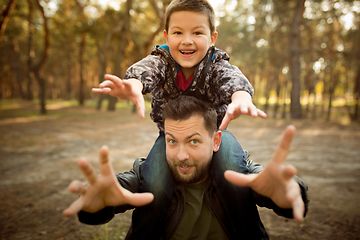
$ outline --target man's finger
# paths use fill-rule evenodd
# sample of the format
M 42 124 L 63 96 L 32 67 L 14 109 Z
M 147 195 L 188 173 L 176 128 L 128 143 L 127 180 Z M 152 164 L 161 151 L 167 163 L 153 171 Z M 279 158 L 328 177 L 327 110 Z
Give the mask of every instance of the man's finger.
M 68 208 L 63 211 L 63 215 L 67 217 L 69 217 L 73 216 L 79 212 L 80 212 L 83 207 L 83 202 L 81 198 L 79 198 L 73 202 Z
M 151 193 L 132 193 L 127 197 L 129 204 L 131 204 L 133 206 L 138 207 L 146 205 L 152 202 L 154 198 L 154 195 Z
M 250 186 L 250 184 L 256 176 L 258 174 L 251 174 L 247 175 L 230 170 L 226 170 L 224 174 L 226 180 L 235 185 L 241 187 Z
M 291 143 L 293 137 L 295 132 L 295 128 L 293 125 L 289 125 L 285 130 L 283 137 L 274 154 L 272 158 L 272 160 L 278 163 L 282 164 L 285 160 L 289 152 L 290 147 Z
M 287 181 L 294 177 L 295 174 L 296 176 L 297 171 L 295 167 L 291 165 L 286 165 L 288 166 L 284 166 L 284 168 L 282 170 L 282 174 L 283 178 Z
M 77 180 L 73 180 L 75 181 L 71 182 L 68 188 L 69 192 L 78 194 L 80 195 L 85 194 L 87 186 L 81 182 Z
M 81 158 L 78 163 L 78 165 L 82 172 L 84 176 L 89 182 L 90 184 L 94 184 L 96 182 L 97 176 L 97 175 L 94 169 L 90 163 L 84 158 Z
M 102 175 L 104 176 L 115 175 L 111 163 L 110 165 L 109 156 L 109 150 L 107 146 L 102 146 L 100 150 L 99 157 L 99 166 L 101 174 Z
M 303 221 L 305 208 L 304 203 L 301 197 L 301 195 L 297 195 L 299 196 L 293 200 L 292 204 L 293 212 L 293 217 L 297 220 L 295 221 L 301 222 Z

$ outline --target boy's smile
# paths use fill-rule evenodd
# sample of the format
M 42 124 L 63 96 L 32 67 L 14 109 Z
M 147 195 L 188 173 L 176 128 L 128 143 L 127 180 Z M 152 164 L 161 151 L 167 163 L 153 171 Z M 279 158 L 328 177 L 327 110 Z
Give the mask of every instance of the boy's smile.
M 202 13 L 189 11 L 179 11 L 173 13 L 170 17 L 168 29 L 164 30 L 164 35 L 172 56 L 179 65 L 186 78 L 190 77 L 195 70 L 197 65 L 205 56 L 209 48 L 214 45 L 217 37 L 216 31 L 212 36 L 210 29 L 208 16 Z

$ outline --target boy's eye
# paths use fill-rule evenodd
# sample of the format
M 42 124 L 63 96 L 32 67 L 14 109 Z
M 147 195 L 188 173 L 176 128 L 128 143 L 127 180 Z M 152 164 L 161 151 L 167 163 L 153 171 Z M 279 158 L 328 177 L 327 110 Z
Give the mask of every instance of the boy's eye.
M 202 35 L 202 32 L 196 32 L 193 34 L 198 35 Z
M 182 33 L 179 31 L 175 31 L 174 34 L 176 35 L 180 35 Z

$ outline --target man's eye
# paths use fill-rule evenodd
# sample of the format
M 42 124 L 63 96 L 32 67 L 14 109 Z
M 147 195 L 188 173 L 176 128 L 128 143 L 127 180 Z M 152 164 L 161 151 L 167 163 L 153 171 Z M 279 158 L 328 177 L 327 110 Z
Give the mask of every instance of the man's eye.
M 200 141 L 194 139 L 189 142 L 192 144 L 196 144 Z
M 177 142 L 174 140 L 170 139 L 168 142 L 171 144 L 175 144 Z

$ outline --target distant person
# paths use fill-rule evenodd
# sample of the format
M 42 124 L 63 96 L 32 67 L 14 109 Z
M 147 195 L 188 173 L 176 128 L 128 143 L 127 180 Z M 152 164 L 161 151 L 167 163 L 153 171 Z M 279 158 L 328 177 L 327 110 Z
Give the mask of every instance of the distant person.
M 270 239 L 260 219 L 257 206 L 270 208 L 277 214 L 290 218 L 294 217 L 300 223 L 308 210 L 307 185 L 295 175 L 296 171 L 295 167 L 284 165 L 295 129 L 290 126 L 286 130 L 280 144 L 275 153 L 265 168 L 250 161 L 248 153 L 245 162 L 240 161 L 242 172 L 226 171 L 223 179 L 220 183 L 228 181 L 234 184 L 225 196 L 221 194 L 221 186 L 214 178 L 216 169 L 211 166 L 214 164 L 213 153 L 218 151 L 221 143 L 222 132 L 217 130 L 216 118 L 217 112 L 204 102 L 193 97 L 182 96 L 169 102 L 164 108 L 164 127 L 166 142 L 166 155 L 168 167 L 175 181 L 175 190 L 171 196 L 171 203 L 167 213 L 164 228 L 152 229 L 152 224 L 148 224 L 146 215 L 151 216 L 153 222 L 159 220 L 158 209 L 141 207 L 151 202 L 154 196 L 150 193 L 141 193 L 140 187 L 143 174 L 144 159 L 137 159 L 130 171 L 119 174 L 115 177 L 114 171 L 108 158 L 108 149 L 104 146 L 100 151 L 99 165 L 101 174 L 97 175 L 92 166 L 85 159 L 79 160 L 79 167 L 90 184 L 86 185 L 78 181 L 72 182 L 69 187 L 70 191 L 81 196 L 64 211 L 64 215 L 69 217 L 78 213 L 79 221 L 88 224 L 103 224 L 111 220 L 115 214 L 134 208 L 131 226 L 127 235 L 126 239 L 214 239 L 218 240 L 227 239 Z M 228 198 L 235 199 L 236 205 L 228 205 Z
M 173 0 L 166 10 L 164 36 L 167 44 L 160 46 L 155 46 L 150 55 L 130 67 L 127 71 L 123 80 L 113 75 L 105 74 L 105 81 L 100 84 L 98 88 L 94 88 L 92 92 L 107 94 L 123 99 L 129 99 L 137 106 L 140 117 L 144 117 L 145 108 L 143 94 L 151 93 L 152 111 L 150 115 L 159 128 L 159 136 L 142 167 L 143 175 L 140 188 L 142 192 L 151 192 L 155 195 L 155 199 L 148 207 L 158 209 L 159 221 L 153 221 L 151 216 L 147 216 L 147 225 L 152 225 L 153 229 L 163 228 L 166 220 L 166 215 L 171 203 L 171 197 L 175 187 L 174 181 L 167 168 L 165 152 L 165 141 L 163 117 L 163 110 L 165 103 L 182 95 L 193 96 L 211 104 L 217 110 L 217 125 L 223 132 L 221 147 L 214 156 L 214 166 L 217 170 L 214 178 L 216 182 L 222 181 L 224 170 L 241 171 L 245 156 L 243 149 L 232 134 L 225 130 L 230 121 L 244 114 L 254 117 L 259 116 L 265 118 L 267 114 L 256 108 L 252 102 L 253 88 L 247 79 L 237 67 L 229 64 L 229 55 L 221 50 L 214 47 L 218 34 L 215 28 L 215 15 L 212 6 L 205 0 Z M 232 188 L 231 184 L 225 182 L 220 190 L 223 196 Z

